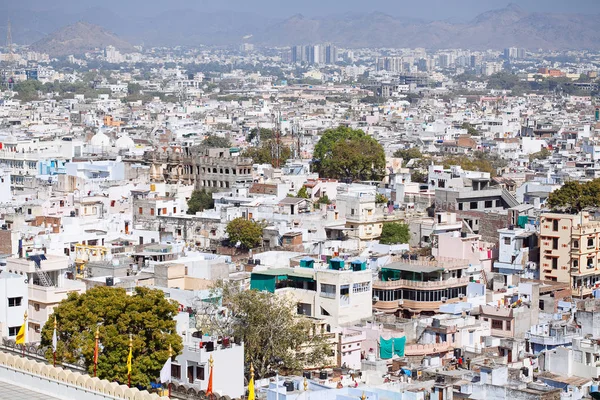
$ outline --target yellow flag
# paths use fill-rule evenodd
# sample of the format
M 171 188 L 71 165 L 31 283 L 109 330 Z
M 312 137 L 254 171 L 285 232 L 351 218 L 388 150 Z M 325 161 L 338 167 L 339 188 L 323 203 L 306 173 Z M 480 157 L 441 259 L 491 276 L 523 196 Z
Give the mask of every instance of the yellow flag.
M 16 337 L 16 343 L 17 345 L 21 344 L 24 345 L 25 343 L 26 325 L 25 321 L 22 326 L 20 328 Z
M 255 400 L 255 396 L 254 381 L 254 377 L 252 376 L 249 382 L 248 389 L 248 400 Z
M 129 356 L 128 354 L 127 363 L 127 368 L 128 374 L 131 374 L 132 366 L 132 349 L 130 346 Z

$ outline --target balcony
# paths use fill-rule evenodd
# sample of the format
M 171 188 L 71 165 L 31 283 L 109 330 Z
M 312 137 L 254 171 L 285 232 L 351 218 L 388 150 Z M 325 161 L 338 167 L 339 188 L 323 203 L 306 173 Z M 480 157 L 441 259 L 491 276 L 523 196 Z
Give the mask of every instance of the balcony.
M 377 281 L 373 282 L 373 289 L 398 289 L 403 288 L 426 289 L 442 289 L 466 285 L 470 282 L 470 278 L 466 277 L 461 278 L 452 278 L 441 281 L 424 281 L 426 282 L 419 281 L 403 280 L 403 279 L 392 281 Z
M 537 335 L 527 332 L 525 338 L 528 339 L 532 343 L 541 345 L 552 346 L 569 345 L 572 343 L 573 339 L 581 336 L 579 332 L 575 332 L 570 334 L 564 335 L 557 335 L 553 336 L 545 335 Z

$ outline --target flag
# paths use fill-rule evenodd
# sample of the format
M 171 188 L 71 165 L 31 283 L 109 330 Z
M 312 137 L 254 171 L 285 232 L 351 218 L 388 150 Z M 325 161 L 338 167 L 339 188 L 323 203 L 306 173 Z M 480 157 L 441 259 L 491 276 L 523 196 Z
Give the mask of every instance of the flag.
M 19 345 L 19 344 L 23 345 L 25 344 L 26 328 L 26 322 L 24 322 L 22 326 L 20 328 L 16 337 L 16 344 Z
M 248 387 L 248 399 L 246 400 L 255 400 L 255 395 L 254 380 L 254 376 L 252 373 L 251 376 Z M 277 386 L 277 390 L 278 392 L 278 388 Z
M 55 326 L 53 331 L 52 342 L 52 348 L 54 353 L 56 353 L 57 349 L 57 335 L 56 326 Z
M 212 353 L 209 359 L 209 367 L 210 371 L 209 374 L 209 378 L 206 393 L 208 395 L 213 393 L 213 365 L 214 361 L 212 355 Z
M 169 357 L 162 368 L 160 372 L 160 382 L 162 383 L 166 383 L 171 381 L 171 357 Z
M 132 366 L 132 347 L 130 347 L 130 348 L 127 360 L 127 368 L 128 374 L 131 374 Z

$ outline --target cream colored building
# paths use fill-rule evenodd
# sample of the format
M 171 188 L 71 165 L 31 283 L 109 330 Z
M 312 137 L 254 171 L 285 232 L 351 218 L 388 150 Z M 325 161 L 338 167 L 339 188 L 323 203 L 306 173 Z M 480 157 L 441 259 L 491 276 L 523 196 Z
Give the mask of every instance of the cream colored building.
M 594 221 L 586 211 L 576 215 L 572 215 L 551 213 L 543 214 L 540 219 L 540 279 L 569 283 L 571 287 L 573 296 L 580 297 L 588 297 L 592 295 L 592 291 L 600 286 L 600 221 Z
M 69 292 L 84 293 L 86 287 L 84 282 L 67 279 L 65 275 L 68 267 L 69 258 L 65 256 L 59 256 L 39 254 L 29 256 L 25 258 L 8 258 L 6 268 L 9 272 L 26 276 L 28 283 L 28 342 L 39 342 L 41 338 L 41 329 L 48 319 L 59 302 L 67 298 Z

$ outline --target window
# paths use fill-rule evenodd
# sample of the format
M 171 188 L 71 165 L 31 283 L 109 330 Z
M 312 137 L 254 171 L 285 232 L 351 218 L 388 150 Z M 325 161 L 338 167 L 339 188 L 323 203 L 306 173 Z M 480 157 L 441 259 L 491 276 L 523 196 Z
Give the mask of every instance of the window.
M 511 329 L 511 321 L 506 321 L 505 326 L 505 330 L 510 331 Z
M 153 216 L 154 216 L 155 212 L 154 208 L 151 208 L 150 211 L 150 215 Z
M 371 282 L 359 282 L 361 283 L 356 283 L 352 285 L 352 293 L 361 293 L 368 292 L 371 287 Z
M 573 243 L 573 248 L 579 248 L 579 242 L 578 240 L 574 240 Z
M 557 250 L 559 247 L 558 238 L 553 238 L 552 241 L 552 249 Z
M 579 265 L 578 267 L 578 260 L 573 260 L 572 264 L 572 268 L 577 269 L 578 269 Z
M 504 244 L 506 245 L 510 245 L 511 243 L 511 238 L 509 237 L 505 237 L 504 240 Z
M 167 213 L 167 208 L 166 207 L 162 209 L 163 216 L 164 215 L 168 214 Z
M 142 215 L 143 213 L 143 208 L 141 207 L 139 207 L 138 211 L 139 215 Z
M 492 319 L 491 324 L 491 328 L 493 329 L 497 329 L 502 330 L 503 328 L 503 322 L 502 320 L 498 320 Z
M 181 365 L 171 364 L 171 376 L 176 379 L 179 380 L 181 379 Z
M 593 269 L 594 267 L 594 257 L 592 256 L 587 258 L 587 269 Z
M 554 220 L 553 221 L 553 231 L 557 232 L 559 229 L 559 221 L 560 220 L 556 219 Z
M 205 380 L 205 367 L 203 366 L 198 366 L 197 369 L 197 379 L 201 380 Z
M 9 327 L 8 330 L 8 335 L 11 336 L 16 336 L 18 334 L 20 327 L 21 326 L 17 326 L 15 327 Z
M 321 287 L 321 294 L 320 292 L 321 297 L 331 298 L 335 298 L 336 294 L 336 287 L 335 285 L 327 284 L 323 284 L 322 282 Z
M 558 259 L 559 258 L 556 257 L 552 258 L 552 269 L 558 269 Z
M 588 237 L 587 242 L 587 247 L 589 248 L 593 248 L 595 246 L 595 242 L 593 237 Z
M 458 203 L 458 210 L 463 210 L 463 203 Z
M 355 215 L 355 209 L 351 209 L 351 215 Z
M 177 208 L 175 207 L 173 207 L 173 213 L 176 214 L 177 212 Z
M 478 203 L 476 202 L 470 202 L 470 208 L 471 210 L 479 208 L 478 207 Z
M 493 202 L 492 200 L 489 200 L 485 201 L 485 208 L 493 208 Z
M 22 305 L 22 297 L 14 297 L 12 298 L 8 298 L 8 306 L 11 307 L 18 307 Z
M 34 303 L 34 307 L 35 311 L 39 311 L 40 309 L 40 304 L 38 303 Z
M 497 199 L 499 200 L 495 200 L 495 206 L 497 207 L 501 207 L 502 205 L 501 200 Z

